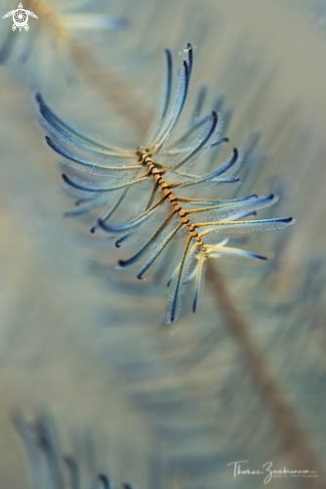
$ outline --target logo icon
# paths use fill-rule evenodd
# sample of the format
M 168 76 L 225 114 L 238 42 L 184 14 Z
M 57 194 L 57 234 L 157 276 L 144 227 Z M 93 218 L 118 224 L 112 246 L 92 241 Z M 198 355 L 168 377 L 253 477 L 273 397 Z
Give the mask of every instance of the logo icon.
M 12 16 L 13 21 L 12 30 L 14 31 L 18 28 L 20 32 L 23 27 L 27 32 L 29 29 L 28 20 L 29 16 L 30 16 L 37 19 L 39 18 L 32 12 L 28 10 L 23 10 L 23 6 L 20 2 L 17 10 L 13 10 L 4 15 L 3 18 L 4 19 L 8 17 Z

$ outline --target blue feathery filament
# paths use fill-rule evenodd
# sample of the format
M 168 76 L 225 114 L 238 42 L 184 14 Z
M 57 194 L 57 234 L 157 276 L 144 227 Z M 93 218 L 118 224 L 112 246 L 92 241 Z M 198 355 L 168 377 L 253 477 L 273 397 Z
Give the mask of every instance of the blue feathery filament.
M 47 481 L 53 488 L 63 488 L 67 486 L 65 482 L 68 478 L 70 489 L 78 489 L 85 487 L 96 487 L 100 489 L 112 489 L 119 486 L 114 486 L 109 476 L 104 473 L 94 474 L 90 474 L 91 480 L 86 481 L 85 472 L 73 455 L 62 453 L 59 439 L 55 425 L 51 417 L 45 415 L 39 416 L 33 423 L 27 422 L 21 412 L 17 411 L 13 413 L 13 423 L 23 443 L 31 465 L 31 469 L 34 476 L 35 484 L 35 489 L 39 489 L 44 487 L 44 474 Z M 120 486 L 123 489 L 132 489 L 131 484 L 125 483 Z
M 39 22 L 35 23 L 26 38 L 23 45 L 19 45 L 17 33 L 9 29 L 4 41 L 0 48 L 0 64 L 7 63 L 10 57 L 13 56 L 22 64 L 27 62 L 32 57 L 33 53 L 37 52 L 40 46 L 47 46 L 48 50 L 48 56 L 54 56 L 53 47 L 64 58 L 67 54 L 67 50 L 63 49 L 70 43 L 73 34 L 83 31 L 119 31 L 125 29 L 129 24 L 128 19 L 120 17 L 116 18 L 106 15 L 100 13 L 82 12 L 68 0 L 61 7 L 58 5 L 52 7 L 48 2 L 39 0 L 35 6 L 35 13 L 26 10 L 30 17 L 38 18 Z M 42 76 L 42 65 L 36 66 L 37 76 Z M 14 10 L 7 13 L 4 17 L 9 19 L 14 15 Z M 68 73 L 68 63 L 64 61 L 65 67 Z M 52 46 L 49 40 L 50 38 L 52 42 Z
M 212 240 L 215 235 L 227 235 L 285 228 L 295 221 L 291 218 L 259 219 L 247 219 L 256 215 L 258 210 L 271 206 L 279 199 L 273 194 L 259 197 L 255 194 L 224 200 L 194 198 L 201 187 L 214 188 L 221 184 L 238 182 L 239 178 L 229 173 L 239 170 L 248 155 L 241 155 L 235 147 L 230 157 L 226 162 L 208 173 L 193 173 L 191 169 L 205 154 L 217 154 L 219 146 L 228 142 L 228 138 L 220 135 L 218 111 L 224 100 L 220 96 L 215 102 L 214 110 L 206 116 L 201 116 L 207 95 L 207 87 L 201 87 L 189 122 L 181 136 L 173 139 L 174 130 L 182 114 L 189 92 L 193 69 L 193 49 L 189 43 L 185 50 L 175 90 L 173 90 L 173 58 L 170 49 L 165 51 L 167 72 L 165 93 L 158 126 L 145 143 L 134 150 L 129 150 L 97 142 L 78 132 L 55 114 L 38 93 L 37 98 L 41 122 L 47 133 L 46 142 L 65 162 L 68 171 L 62 175 L 64 182 L 71 191 L 78 194 L 77 209 L 68 212 L 68 215 L 79 215 L 109 204 L 109 208 L 90 229 L 93 233 L 98 227 L 111 234 L 122 234 L 115 242 L 118 249 L 126 240 L 131 240 L 138 234 L 143 235 L 153 217 L 158 224 L 155 230 L 131 257 L 119 260 L 120 267 L 127 267 L 137 263 L 150 253 L 138 271 L 137 278 L 141 278 L 167 249 L 175 242 L 184 244 L 178 263 L 172 272 L 168 284 L 173 290 L 166 323 L 176 322 L 180 309 L 183 290 L 194 279 L 195 285 L 193 312 L 197 310 L 206 262 L 210 259 L 231 256 L 262 260 L 267 260 L 265 256 L 228 245 L 228 239 L 217 243 Z M 118 208 L 127 208 L 129 191 L 140 183 L 149 186 L 149 198 L 147 203 L 137 215 L 121 223 L 110 220 Z M 111 204 L 111 193 L 123 190 L 116 202 Z M 189 187 L 192 191 L 191 196 L 183 194 Z M 186 230 L 186 236 L 180 237 L 180 229 Z M 164 216 L 162 220 L 157 216 L 164 211 Z

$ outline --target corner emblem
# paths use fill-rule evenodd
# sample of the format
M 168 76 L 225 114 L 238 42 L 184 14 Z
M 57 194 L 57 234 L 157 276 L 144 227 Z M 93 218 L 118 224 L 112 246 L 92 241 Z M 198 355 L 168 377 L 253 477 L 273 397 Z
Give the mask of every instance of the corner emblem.
M 29 29 L 28 20 L 29 16 L 30 16 L 37 19 L 39 18 L 32 12 L 28 10 L 23 10 L 23 6 L 20 2 L 17 10 L 13 10 L 9 12 L 3 16 L 4 19 L 8 17 L 12 16 L 13 21 L 12 30 L 14 31 L 18 28 L 20 32 L 23 27 L 27 32 Z

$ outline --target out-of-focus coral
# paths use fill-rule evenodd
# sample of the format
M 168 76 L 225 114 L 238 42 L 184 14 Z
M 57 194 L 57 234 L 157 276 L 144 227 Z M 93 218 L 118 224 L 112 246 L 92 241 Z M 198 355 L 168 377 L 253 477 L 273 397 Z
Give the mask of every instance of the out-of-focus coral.
M 104 31 L 121 29 L 126 27 L 127 22 L 126 18 L 114 18 L 100 11 L 96 13 L 81 10 L 89 2 L 84 0 L 63 2 L 59 0 L 25 0 L 25 9 L 33 10 L 38 19 L 25 37 L 12 30 L 9 21 L 0 44 L 0 62 L 8 64 L 16 71 L 17 76 L 21 78 L 24 72 L 23 81 L 25 85 L 29 75 L 34 85 L 39 86 L 50 83 L 51 78 L 58 82 L 61 72 L 68 80 L 72 80 L 75 76 L 72 50 L 75 40 L 83 37 L 86 33 L 94 31 Z M 27 66 L 27 71 L 23 68 Z
M 323 31 L 326 27 L 326 8 L 324 0 L 302 0 L 295 2 L 292 0 L 288 0 L 289 4 L 297 8 L 300 7 L 306 11 L 307 18 L 310 14 L 311 21 L 312 20 L 317 28 Z
M 81 449 L 85 452 L 86 458 L 83 465 L 71 454 L 63 452 L 55 424 L 53 419 L 48 415 L 42 415 L 37 417 L 34 421 L 29 423 L 19 411 L 16 411 L 13 416 L 13 422 L 18 433 L 24 445 L 25 451 L 30 464 L 31 480 L 33 489 L 44 489 L 48 488 L 59 489 L 69 488 L 74 489 L 79 489 L 82 487 L 96 487 L 99 489 L 109 489 L 113 487 L 110 477 L 105 473 L 101 472 L 97 473 L 99 463 L 96 459 L 96 451 L 91 439 L 85 435 Z M 120 486 L 124 489 L 132 489 L 131 484 L 125 483 Z M 90 473 L 85 474 L 86 467 Z

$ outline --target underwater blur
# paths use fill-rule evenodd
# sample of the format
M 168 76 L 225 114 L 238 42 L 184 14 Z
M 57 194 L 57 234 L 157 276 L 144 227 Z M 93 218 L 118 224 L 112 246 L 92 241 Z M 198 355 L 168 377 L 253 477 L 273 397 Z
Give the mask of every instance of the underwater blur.
M 227 0 L 108 0 L 24 0 L 3 0 L 0 6 L 0 139 L 1 171 L 0 216 L 3 230 L 1 239 L 0 348 L 0 485 L 1 489 L 193 489 L 326 488 L 325 462 L 326 300 L 326 232 L 322 215 L 326 199 L 326 143 L 323 133 L 326 123 L 326 6 L 322 0 Z

